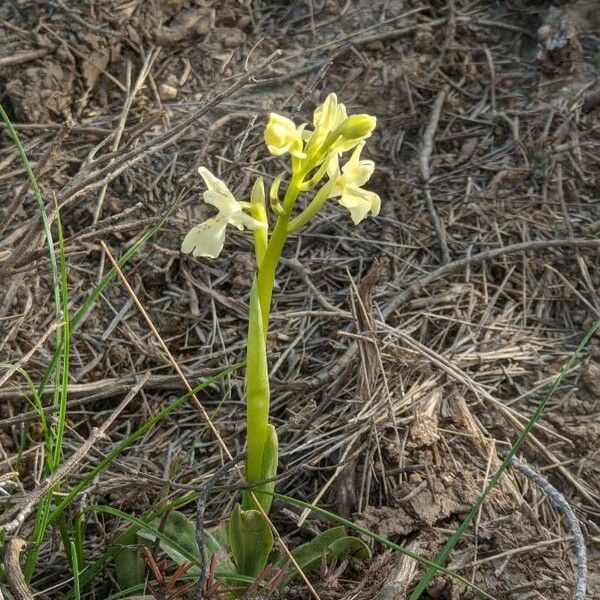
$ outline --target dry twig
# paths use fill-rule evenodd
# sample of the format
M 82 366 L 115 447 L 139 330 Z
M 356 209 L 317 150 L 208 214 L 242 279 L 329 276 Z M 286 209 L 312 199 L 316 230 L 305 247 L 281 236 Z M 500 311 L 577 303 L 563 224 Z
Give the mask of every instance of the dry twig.
M 6 543 L 6 553 L 5 558 L 6 578 L 8 586 L 13 595 L 15 600 L 34 600 L 34 596 L 28 587 L 21 569 L 19 558 L 22 551 L 26 545 L 26 541 L 20 538 L 9 538 Z
M 473 265 L 502 256 L 526 251 L 560 247 L 573 248 L 600 248 L 600 239 L 563 239 L 565 240 L 536 240 L 509 245 L 489 250 L 450 262 L 419 278 L 400 293 L 393 296 L 382 311 L 382 315 L 384 319 L 391 317 L 395 311 L 425 290 L 434 282 L 447 275 Z M 350 365 L 358 349 L 358 343 L 353 343 L 328 371 L 324 371 L 309 379 L 288 384 L 296 389 L 317 388 L 341 376 Z
M 56 201 L 61 209 L 82 195 L 103 187 L 131 168 L 145 158 L 163 149 L 176 141 L 199 119 L 250 82 L 256 74 L 260 73 L 280 55 L 282 51 L 276 51 L 259 63 L 257 67 L 243 75 L 225 90 L 215 95 L 165 133 L 156 136 L 132 149 L 116 150 L 105 155 L 93 161 L 87 161 L 82 168 L 56 195 Z M 25 250 L 31 245 L 31 238 L 27 236 L 13 253 L 0 267 L 0 274 L 5 273 L 20 264 L 27 263 L 30 259 L 30 252 Z M 38 221 L 33 221 L 36 228 L 41 226 Z M 57 215 L 54 211 L 52 219 Z
M 447 238 L 445 226 L 443 222 L 440 218 L 435 207 L 431 193 L 431 178 L 430 159 L 433 149 L 434 140 L 438 125 L 443 105 L 445 101 L 448 89 L 444 88 L 439 91 L 432 108 L 429 122 L 424 133 L 419 156 L 419 164 L 424 187 L 424 195 L 430 219 L 437 235 L 440 248 L 442 262 L 447 264 L 450 260 L 450 255 L 447 243 Z
M 576 574 L 575 587 L 573 593 L 573 600 L 585 600 L 586 596 L 587 580 L 588 569 L 587 568 L 587 553 L 585 539 L 578 519 L 574 511 L 562 493 L 557 490 L 550 482 L 530 467 L 522 463 L 513 457 L 511 461 L 512 466 L 542 489 L 547 494 L 550 501 L 554 506 L 560 510 L 568 523 L 572 533 L 576 557 Z

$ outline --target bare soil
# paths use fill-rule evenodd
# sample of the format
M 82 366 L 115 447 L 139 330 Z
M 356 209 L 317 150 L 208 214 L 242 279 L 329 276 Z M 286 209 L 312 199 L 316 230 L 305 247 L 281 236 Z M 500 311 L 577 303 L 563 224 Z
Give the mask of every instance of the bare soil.
M 179 247 L 186 230 L 208 214 L 196 168 L 204 164 L 243 195 L 258 172 L 269 179 L 278 171 L 278 161 L 266 155 L 261 133 L 270 110 L 308 121 L 315 106 L 332 90 L 353 112 L 376 114 L 379 123 L 369 150 L 377 165 L 372 187 L 382 197 L 382 214 L 355 227 L 338 206 L 332 206 L 290 244 L 279 274 L 269 341 L 273 374 L 273 421 L 281 431 L 281 492 L 327 507 L 431 559 L 458 526 L 587 329 L 600 315 L 600 0 L 561 3 L 473 0 L 337 1 L 162 0 L 27 1 L 0 2 L 0 99 L 24 144 L 53 220 L 57 202 L 65 234 L 72 311 L 77 310 L 109 267 L 101 240 L 119 257 L 179 198 L 178 209 L 123 270 L 169 349 L 193 384 L 244 357 L 245 317 L 252 270 L 249 237 L 232 235 L 221 258 L 210 262 L 181 255 Z M 70 456 L 111 413 L 143 373 L 151 373 L 142 390 L 67 478 L 73 486 L 124 437 L 185 389 L 123 284 L 114 280 L 73 335 L 65 454 Z M 568 524 L 539 487 L 510 468 L 450 558 L 450 566 L 499 599 L 572 598 L 575 575 L 573 542 Z M 0 135 L 0 362 L 22 363 L 34 381 L 39 381 L 53 353 L 55 316 L 48 255 L 36 203 L 5 127 Z M 584 528 L 589 558 L 588 599 L 600 599 L 600 339 L 598 335 L 552 399 L 519 456 L 564 493 Z M 125 451 L 77 501 L 77 510 L 104 503 L 136 515 L 187 493 L 177 485 L 198 485 L 223 464 L 223 457 L 197 409 L 187 404 Z M 19 486 L 7 509 L 40 484 L 44 444 L 22 380 L 15 375 L 0 387 L 0 474 L 18 471 Z M 405 598 L 424 570 L 375 544 L 373 562 L 326 566 L 310 576 L 321 599 Z M 244 433 L 243 379 L 238 371 L 200 397 L 233 454 L 240 451 Z M 31 588 L 41 598 L 62 598 L 72 583 L 57 532 L 45 540 Z M 272 517 L 290 546 L 308 539 L 327 524 L 312 516 L 298 524 L 298 510 L 276 501 Z M 108 546 L 125 524 L 88 513 L 85 523 L 86 561 L 90 562 Z M 180 124 L 280 48 L 283 52 L 233 94 L 227 93 L 181 130 Z M 438 576 L 428 590 L 429 599 L 475 598 L 459 584 Z M 229 491 L 215 491 L 207 508 L 208 526 L 217 523 L 233 502 Z M 84 596 L 99 599 L 116 590 L 110 565 Z M 312 597 L 301 585 L 284 593 L 284 597 Z M 17 534 L 26 539 L 33 520 L 29 518 Z M 219 483 L 240 484 L 233 474 Z

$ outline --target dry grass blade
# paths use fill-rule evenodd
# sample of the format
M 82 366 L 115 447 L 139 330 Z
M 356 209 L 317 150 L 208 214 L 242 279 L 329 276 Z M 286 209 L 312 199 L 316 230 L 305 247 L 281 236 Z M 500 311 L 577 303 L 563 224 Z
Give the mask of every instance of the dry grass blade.
M 172 355 L 147 312 L 129 283 L 104 242 L 100 243 L 106 255 L 117 272 L 121 282 L 127 290 L 138 309 L 142 314 L 145 320 L 177 374 L 180 379 L 189 393 L 193 402 L 203 419 L 210 429 L 223 452 L 228 459 L 232 461 L 233 457 L 222 437 L 203 405 L 198 398 L 184 373 L 175 359 Z
M 2 388 L 7 381 L 14 375 L 14 373 L 25 365 L 30 359 L 44 344 L 50 336 L 61 324 L 55 320 L 28 352 L 23 355 L 15 364 L 8 367 L 6 371 L 2 377 L 0 377 L 0 388 Z
M 437 235 L 440 247 L 442 263 L 447 264 L 450 260 L 450 256 L 448 248 L 446 229 L 438 214 L 434 204 L 431 192 L 431 177 L 430 158 L 433 150 L 434 138 L 437 130 L 442 108 L 447 96 L 448 90 L 445 88 L 438 92 L 431 111 L 430 119 L 423 135 L 419 157 L 419 163 L 424 185 L 424 193 L 430 218 Z

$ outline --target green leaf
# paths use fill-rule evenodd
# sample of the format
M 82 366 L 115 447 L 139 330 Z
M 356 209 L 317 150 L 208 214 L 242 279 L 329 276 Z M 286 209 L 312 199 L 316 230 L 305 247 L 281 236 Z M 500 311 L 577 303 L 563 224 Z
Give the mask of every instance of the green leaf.
M 261 464 L 261 468 L 259 476 L 260 480 L 267 480 L 274 479 L 277 473 L 278 459 L 278 443 L 277 434 L 274 426 L 269 423 L 267 433 L 267 438 L 264 446 Z M 275 485 L 275 481 L 272 481 L 243 492 L 242 507 L 245 510 L 251 510 L 256 508 L 252 493 L 253 492 L 256 499 L 267 515 L 271 507 Z
M 258 510 L 242 510 L 238 503 L 231 514 L 229 526 L 229 536 L 232 554 L 235 562 L 237 572 L 243 575 L 254 577 L 258 576 L 263 570 L 266 564 L 273 545 L 273 535 L 266 519 Z
M 196 528 L 195 521 L 181 512 L 173 511 L 164 519 L 156 519 L 151 523 L 154 530 L 162 530 L 162 537 L 158 538 L 159 547 L 174 561 L 179 565 L 189 562 L 189 556 L 193 556 L 197 561 L 202 562 L 196 537 Z M 235 573 L 235 568 L 228 555 L 227 523 L 212 530 L 205 530 L 204 533 L 208 557 L 216 556 L 220 570 L 225 572 L 230 571 Z M 143 528 L 137 535 L 153 542 L 157 540 L 157 535 L 152 531 Z M 189 574 L 198 575 L 200 570 L 196 567 L 189 570 Z M 177 547 L 174 546 L 171 540 L 177 540 Z M 182 554 L 181 549 L 185 550 L 186 554 Z
M 189 556 L 193 556 L 200 563 L 200 555 L 196 537 L 195 524 L 187 516 L 182 513 L 174 510 L 163 519 L 155 519 L 151 524 L 154 530 L 160 530 L 162 535 L 159 539 L 159 545 L 166 554 L 179 565 L 189 562 Z M 143 529 L 139 531 L 138 535 L 153 542 L 158 538 L 153 531 L 147 529 Z M 171 540 L 177 540 L 177 548 L 172 544 Z
M 332 557 L 340 557 L 346 555 L 351 555 L 364 560 L 369 560 L 371 557 L 371 552 L 368 546 L 363 541 L 356 537 L 350 536 L 346 536 L 335 541 L 328 547 Z
M 286 502 L 298 507 L 307 509 L 333 522 L 339 523 L 356 532 L 364 535 L 379 543 L 408 557 L 425 566 L 434 566 L 434 563 L 420 555 L 410 551 L 380 535 L 373 532 L 366 528 L 356 524 L 351 521 L 324 509 L 320 507 L 286 495 L 274 492 L 274 496 Z M 442 566 L 438 568 L 440 572 L 460 582 L 470 589 L 488 600 L 497 600 L 496 598 L 457 573 Z
M 179 532 L 170 530 L 168 534 L 158 528 L 160 523 L 156 519 L 148 523 L 141 519 L 128 514 L 118 509 L 112 507 L 101 505 L 92 505 L 87 510 L 105 513 L 120 518 L 133 525 L 139 528 L 138 535 L 151 539 L 157 539 L 166 546 L 170 547 L 172 552 L 178 554 L 181 558 L 183 562 L 190 562 L 199 568 L 201 564 L 197 547 L 195 553 L 189 544 L 189 540 L 181 540 Z M 150 538 L 147 533 L 154 537 Z
M 261 471 L 261 478 L 264 480 L 270 480 L 276 478 L 278 463 L 278 440 L 276 430 L 274 426 L 269 423 L 267 437 L 263 451 Z M 273 497 L 272 495 L 275 488 L 275 481 L 273 480 L 260 487 L 258 491 L 265 491 L 269 493 L 256 496 L 259 502 L 267 514 L 270 509 Z
M 96 466 L 83 476 L 81 480 L 62 498 L 50 516 L 50 523 L 54 522 L 82 491 L 87 488 L 94 479 L 105 469 L 127 448 L 153 428 L 156 424 L 176 410 L 193 395 L 222 379 L 239 368 L 243 363 L 239 363 L 226 369 L 196 386 L 192 392 L 187 392 L 163 408 L 147 420 L 144 424 L 115 446 Z
M 121 589 L 125 589 L 143 584 L 145 580 L 146 572 L 145 563 L 138 547 L 125 547 L 114 559 L 116 579 Z
M 165 514 L 177 508 L 193 504 L 197 501 L 198 496 L 196 492 L 191 492 L 171 501 L 167 504 L 152 508 L 148 513 L 139 516 L 144 519 L 144 526 L 132 525 L 120 533 L 101 555 L 83 569 L 80 573 L 80 584 L 82 590 L 86 589 L 96 577 L 105 572 L 108 563 L 114 561 L 123 548 L 135 544 L 139 539 L 137 535 L 140 529 L 145 527 L 145 522 L 150 522 L 156 517 Z M 129 588 L 129 594 L 136 592 L 144 592 L 144 586 L 135 586 L 134 590 Z M 73 600 L 73 589 L 63 595 L 63 600 Z M 104 577 L 104 583 L 98 582 L 96 589 L 102 590 L 106 585 Z M 120 592 L 110 597 L 114 599 L 126 595 Z
M 249 482 L 258 482 L 262 480 L 262 458 L 266 442 L 269 436 L 269 404 L 270 400 L 269 377 L 266 349 L 266 341 L 257 283 L 255 278 L 251 289 L 247 346 L 246 385 L 247 433 L 246 468 L 246 477 Z
M 319 567 L 324 556 L 328 561 L 347 554 L 352 554 L 362 559 L 369 559 L 372 555 L 367 545 L 358 538 L 346 535 L 345 527 L 339 526 L 330 529 L 318 535 L 310 541 L 298 547 L 292 551 L 292 555 L 304 573 Z M 290 566 L 288 573 L 280 585 L 285 586 L 299 575 L 295 567 Z M 285 562 L 285 556 L 277 562 L 281 565 Z
M 259 176 L 256 180 L 253 186 L 251 194 L 251 202 L 254 204 L 258 204 L 265 207 L 265 191 L 263 178 Z
M 225 521 L 207 531 L 210 537 L 218 547 L 225 549 L 229 551 L 230 550 L 229 531 L 229 521 Z M 210 553 L 210 547 L 209 550 Z
M 340 539 L 346 538 L 346 531 L 344 526 L 338 526 L 330 529 L 319 534 L 310 541 L 295 548 L 292 552 L 294 558 L 300 567 L 304 570 L 308 568 L 313 564 L 320 561 L 324 553 L 326 553 L 331 544 Z M 285 562 L 285 557 L 283 557 L 281 562 Z

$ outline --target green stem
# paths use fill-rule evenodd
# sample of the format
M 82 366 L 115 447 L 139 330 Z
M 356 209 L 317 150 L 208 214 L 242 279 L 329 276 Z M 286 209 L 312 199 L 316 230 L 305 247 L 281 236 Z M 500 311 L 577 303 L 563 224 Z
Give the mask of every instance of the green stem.
M 327 174 L 328 166 L 328 160 L 325 159 L 312 178 L 302 184 L 302 190 L 307 191 L 313 189 L 323 178 Z
M 247 436 L 246 463 L 246 477 L 249 482 L 255 482 L 266 478 L 263 469 L 263 458 L 269 432 L 269 410 L 270 400 L 269 379 L 266 344 L 272 295 L 276 270 L 288 233 L 288 226 L 294 205 L 301 190 L 302 173 L 294 173 L 283 202 L 283 212 L 279 215 L 267 246 L 258 265 L 257 277 L 253 284 L 251 292 L 247 347 L 246 386 Z
M 263 323 L 263 331 L 266 337 L 268 330 L 271 302 L 276 270 L 288 233 L 288 224 L 290 220 L 291 212 L 301 190 L 302 174 L 298 173 L 293 176 L 285 195 L 282 208 L 283 212 L 278 217 L 260 267 L 257 280 Z
M 336 178 L 334 177 L 323 186 L 317 193 L 306 208 L 296 217 L 289 222 L 288 229 L 288 234 L 296 231 L 302 227 L 312 219 L 322 207 L 327 200 L 328 200 L 336 182 Z
M 268 368 L 266 350 L 266 337 L 263 330 L 263 323 L 256 279 L 251 289 L 247 347 L 246 376 L 247 449 L 246 454 L 246 478 L 250 483 L 262 480 L 262 457 L 268 431 L 270 397 Z

